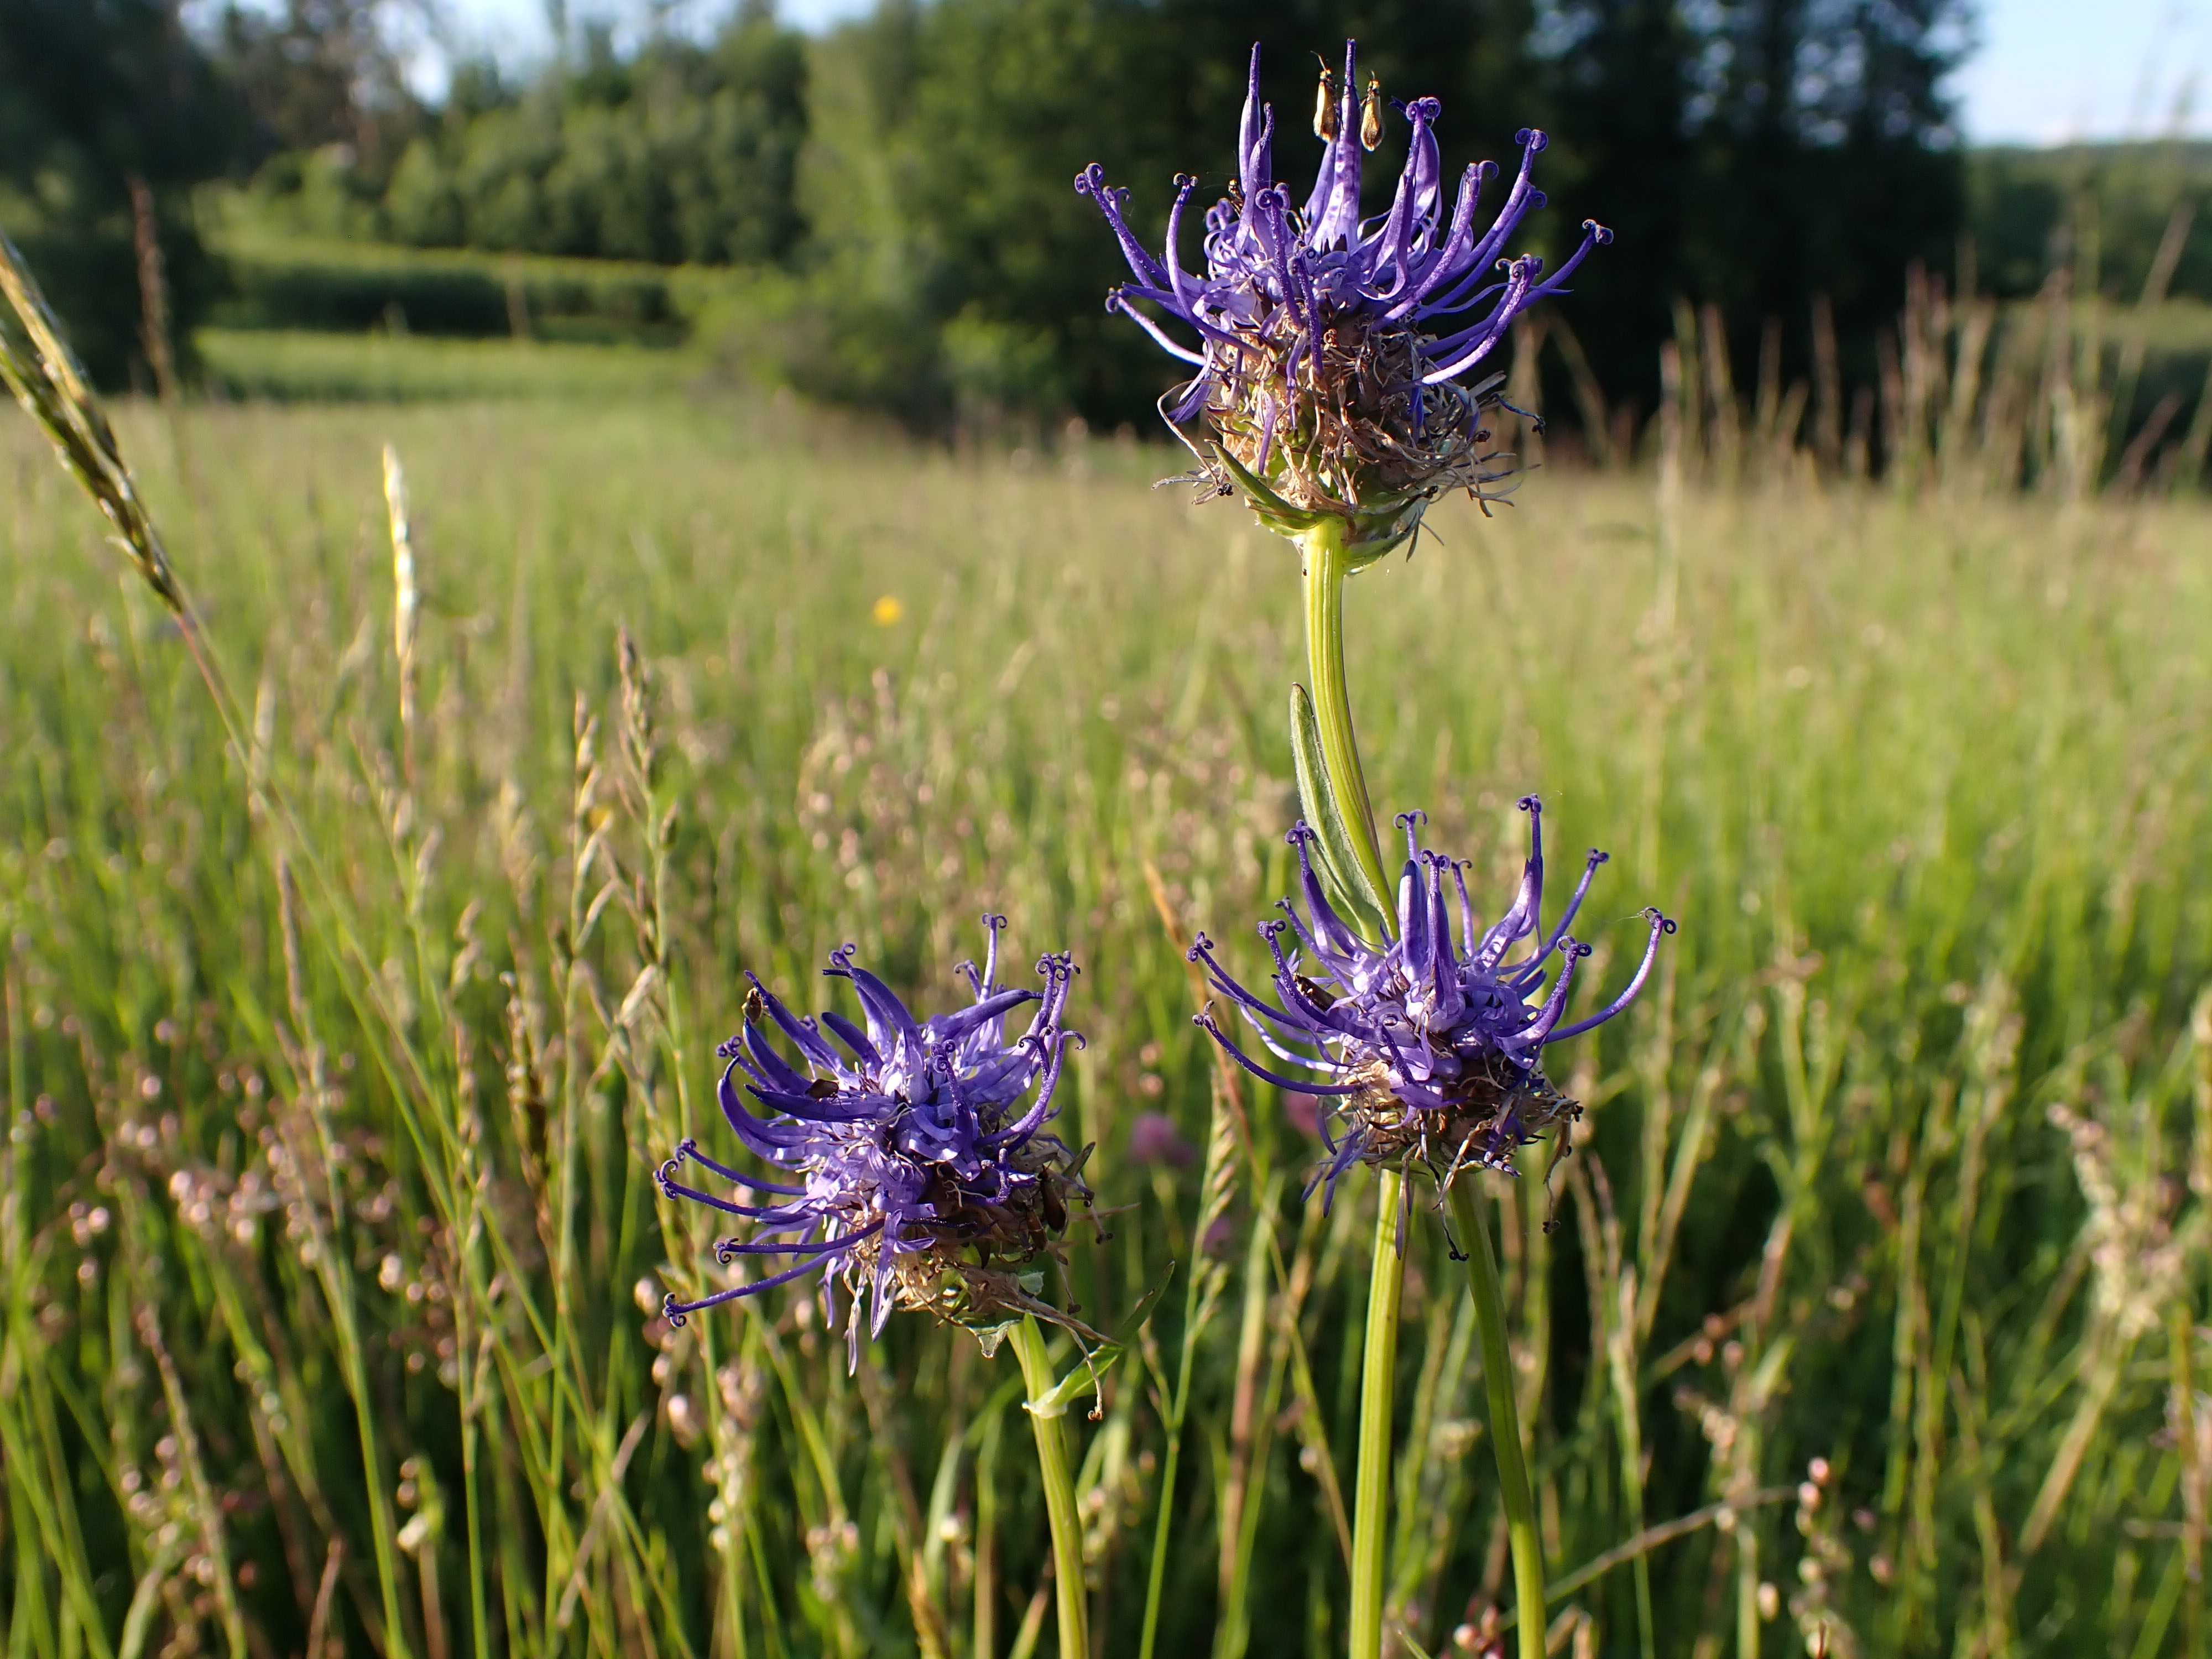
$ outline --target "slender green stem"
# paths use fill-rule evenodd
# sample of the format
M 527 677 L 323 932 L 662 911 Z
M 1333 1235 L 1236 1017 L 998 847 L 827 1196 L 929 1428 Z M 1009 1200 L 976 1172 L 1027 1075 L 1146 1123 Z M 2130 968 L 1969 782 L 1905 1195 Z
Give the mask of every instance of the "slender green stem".
M 1534 1504 L 1515 1398 L 1504 1299 L 1488 1224 L 1478 1211 L 1472 1176 L 1455 1181 L 1449 1192 L 1452 1213 L 1468 1261 L 1468 1278 L 1480 1329 L 1492 1436 L 1505 1510 L 1516 1586 L 1518 1641 L 1522 1659 L 1544 1659 L 1547 1626 L 1544 1562 Z
M 1373 1246 L 1364 1340 L 1353 1523 L 1349 1659 L 1378 1659 L 1382 1646 L 1386 1538 L 1393 1429 L 1394 1387 L 1403 1267 L 1398 1237 L 1403 1179 L 1400 1171 L 1385 1169 L 1377 1171 L 1378 1210 Z
M 2202 1469 L 2188 1468 L 2201 1457 L 2199 1433 L 2201 1403 L 2193 1382 L 2191 1350 L 2195 1323 L 2186 1303 L 2178 1300 L 2168 1304 L 2167 1319 L 2172 1407 L 2180 1444 L 2192 1449 L 2183 1467 L 2189 1475 L 2202 1479 Z M 2181 1553 L 2185 1569 L 2183 1650 L 2189 1659 L 2205 1659 L 2206 1650 L 2203 1578 L 2203 1541 L 2196 1529 L 2183 1534 Z M 2202 1528 L 2201 1506 L 2195 1519 Z
M 1354 828 L 1353 848 L 1376 893 L 1389 895 L 1392 886 L 1385 878 L 1370 798 L 1357 745 L 1350 706 L 1343 651 L 1343 589 L 1350 562 L 1345 544 L 1343 520 L 1331 516 L 1297 538 L 1304 556 L 1304 594 L 1307 649 L 1316 713 L 1332 789 Z
M 472 1335 L 466 1320 L 457 1310 L 456 1352 L 458 1364 L 457 1394 L 460 1403 L 464 1497 L 470 1589 L 470 1613 L 473 1654 L 484 1659 L 491 1653 L 480 1486 L 479 1427 L 477 1398 L 477 1378 L 473 1367 Z M 454 1297 L 457 1304 L 465 1302 L 464 1296 Z
M 998 1466 L 1002 1410 L 992 1409 L 986 1417 L 977 1452 L 975 1486 L 975 1544 L 973 1583 L 973 1615 L 969 1659 L 999 1659 L 996 1638 L 997 1605 L 1000 1595 L 997 1572 Z
M 1053 1547 L 1060 1659 L 1088 1659 L 1087 1601 L 1082 1549 L 1082 1532 L 1070 1460 L 1064 1406 L 1037 1407 L 1054 1389 L 1056 1381 L 1042 1334 L 1033 1318 L 1025 1317 L 1012 1332 L 1013 1346 L 1023 1371 L 1037 1447 Z
M 1194 1290 L 1191 1307 L 1186 1310 L 1185 1334 L 1179 1361 L 1176 1391 L 1170 1404 L 1166 1449 L 1162 1471 L 1152 1551 L 1148 1570 L 1146 1595 L 1138 1659 L 1153 1659 L 1164 1599 L 1164 1578 L 1174 1516 L 1184 1425 L 1196 1345 L 1192 1334 L 1196 1300 Z M 1192 1283 L 1194 1288 L 1200 1281 L 1194 1275 Z

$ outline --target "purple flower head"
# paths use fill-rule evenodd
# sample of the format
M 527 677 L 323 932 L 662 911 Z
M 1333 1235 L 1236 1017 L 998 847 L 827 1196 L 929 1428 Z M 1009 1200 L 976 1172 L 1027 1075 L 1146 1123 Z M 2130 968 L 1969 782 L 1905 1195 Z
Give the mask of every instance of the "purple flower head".
M 1356 43 L 1347 43 L 1341 81 L 1324 67 L 1315 126 L 1327 143 L 1316 182 L 1301 208 L 1272 172 L 1273 110 L 1259 100 L 1259 47 L 1255 46 L 1231 193 L 1205 214 L 1202 272 L 1181 265 L 1183 221 L 1197 180 L 1179 174 L 1162 255 L 1151 253 L 1126 222 L 1127 191 L 1110 186 L 1095 162 L 1075 180 L 1104 213 L 1134 276 L 1108 299 L 1194 372 L 1162 401 L 1163 414 L 1177 430 L 1202 416 L 1214 440 L 1200 458 L 1213 494 L 1240 487 L 1264 524 L 1292 536 L 1333 515 L 1346 519 L 1355 558 L 1377 558 L 1412 536 L 1429 501 L 1455 487 L 1480 495 L 1508 471 L 1492 468 L 1481 415 L 1498 403 L 1495 373 L 1469 386 L 1518 315 L 1554 293 L 1610 232 L 1588 221 L 1579 246 L 1553 272 L 1534 253 L 1505 257 L 1506 242 L 1545 197 L 1531 185 L 1533 163 L 1547 138 L 1533 128 L 1516 136 L 1522 155 L 1514 178 L 1486 225 L 1476 224 L 1483 194 L 1500 170 L 1487 160 L 1465 169 L 1447 212 L 1437 137 L 1438 100 L 1390 100 L 1411 125 L 1407 159 L 1385 215 L 1361 218 L 1362 155 L 1380 143 L 1384 102 L 1377 82 L 1358 88 Z
M 1518 804 L 1530 816 L 1531 845 L 1519 890 L 1502 917 L 1480 930 L 1459 861 L 1421 848 L 1415 833 L 1424 814 L 1401 815 L 1408 851 L 1399 885 L 1396 937 L 1379 948 L 1359 937 L 1328 904 L 1309 855 L 1315 832 L 1301 821 L 1288 837 L 1298 848 L 1305 912 L 1282 900 L 1286 917 L 1261 925 L 1274 958 L 1272 1002 L 1231 978 L 1201 934 L 1189 955 L 1205 965 L 1214 988 L 1237 1006 L 1269 1056 L 1310 1076 L 1286 1076 L 1250 1057 L 1206 1012 L 1197 1019 L 1244 1068 L 1285 1089 L 1325 1101 L 1321 1134 L 1330 1157 L 1322 1173 L 1330 1191 L 1354 1163 L 1404 1165 L 1419 1158 L 1444 1186 L 1462 1166 L 1514 1170 L 1514 1150 L 1581 1109 L 1547 1083 L 1540 1063 L 1545 1048 L 1599 1025 L 1626 1008 L 1648 978 L 1661 939 L 1677 927 L 1655 908 L 1644 912 L 1650 933 L 1639 967 L 1621 994 L 1593 1015 L 1563 1024 L 1576 965 L 1592 951 L 1567 933 L 1606 854 L 1593 849 L 1572 898 L 1547 933 L 1542 923 L 1543 863 L 1539 799 L 1531 794 Z M 1526 954 L 1505 959 L 1525 939 Z
M 1068 1323 L 1035 1296 L 1041 1281 L 1019 1269 L 1054 1247 L 1073 1202 L 1089 1204 L 1079 1155 L 1048 1131 L 1066 1043 L 1082 1040 L 1061 1024 L 1075 966 L 1064 953 L 1040 959 L 1042 993 L 998 983 L 1000 917 L 986 916 L 990 944 L 983 969 L 961 964 L 975 995 L 969 1007 L 920 1022 L 879 978 L 853 963 L 851 945 L 833 952 L 825 975 L 848 981 L 862 1007 L 864 1026 L 833 1012 L 800 1018 L 754 979 L 745 1000 L 744 1030 L 717 1050 L 727 1061 L 718 1098 L 732 1131 L 770 1173 L 753 1175 L 714 1160 L 687 1139 L 658 1173 L 665 1195 L 691 1200 L 752 1223 L 749 1239 L 718 1242 L 714 1254 L 726 1268 L 743 1256 L 791 1257 L 781 1270 L 686 1303 L 667 1296 L 663 1313 L 678 1326 L 691 1313 L 815 1274 L 834 1322 L 836 1286 L 841 1280 L 852 1297 L 847 1340 L 856 1360 L 861 1309 L 872 1294 L 872 1338 L 900 1304 L 982 1328 L 1030 1312 Z M 687 1160 L 746 1193 L 720 1197 L 678 1181 Z M 1008 1039 L 1006 1017 L 1024 1005 L 1038 1004 L 1024 1031 Z M 771 1026 L 800 1056 L 794 1066 L 771 1040 Z

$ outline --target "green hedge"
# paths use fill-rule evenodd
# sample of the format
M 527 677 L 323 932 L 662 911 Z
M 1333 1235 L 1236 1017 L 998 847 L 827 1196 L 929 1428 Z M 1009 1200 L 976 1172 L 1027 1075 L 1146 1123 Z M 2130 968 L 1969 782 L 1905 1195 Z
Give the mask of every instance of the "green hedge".
M 674 343 L 688 337 L 694 318 L 711 301 L 744 290 L 752 280 L 744 271 L 473 252 L 422 252 L 384 245 L 255 239 L 222 247 L 230 274 L 230 294 L 212 320 L 224 327 L 356 332 L 377 327 L 416 333 L 478 337 L 509 335 L 521 325 L 532 334 Z

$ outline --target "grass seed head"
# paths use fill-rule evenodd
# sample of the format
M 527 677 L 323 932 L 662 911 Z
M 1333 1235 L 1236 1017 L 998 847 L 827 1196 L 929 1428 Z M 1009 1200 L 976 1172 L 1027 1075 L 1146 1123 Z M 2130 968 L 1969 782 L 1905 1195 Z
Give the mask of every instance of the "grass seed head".
M 10 315 L 0 318 L 0 377 L 48 437 L 62 463 L 108 519 L 125 556 L 173 616 L 185 616 L 185 602 L 162 544 L 99 401 L 27 265 L 11 240 L 0 233 L 0 297 L 4 297 Z

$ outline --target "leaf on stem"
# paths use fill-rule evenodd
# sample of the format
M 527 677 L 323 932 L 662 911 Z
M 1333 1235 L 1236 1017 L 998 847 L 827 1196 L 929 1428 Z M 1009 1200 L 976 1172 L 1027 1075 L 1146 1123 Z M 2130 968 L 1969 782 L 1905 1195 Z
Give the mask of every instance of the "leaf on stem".
M 1291 735 L 1301 810 L 1320 837 L 1315 848 L 1322 878 L 1330 890 L 1330 897 L 1373 936 L 1389 939 L 1390 907 L 1383 895 L 1376 890 L 1357 851 L 1352 819 L 1344 811 L 1326 762 L 1316 711 L 1311 696 L 1303 684 L 1292 684 L 1290 702 Z
M 1063 1415 L 1068 1406 L 1086 1391 L 1096 1393 L 1104 1376 L 1127 1351 L 1133 1338 L 1145 1324 L 1172 1279 L 1176 1264 L 1171 1261 L 1159 1281 L 1145 1294 L 1110 1340 L 1096 1350 L 1085 1352 L 1082 1360 L 1042 1397 L 1027 1401 L 1025 1408 L 1036 1416 Z

